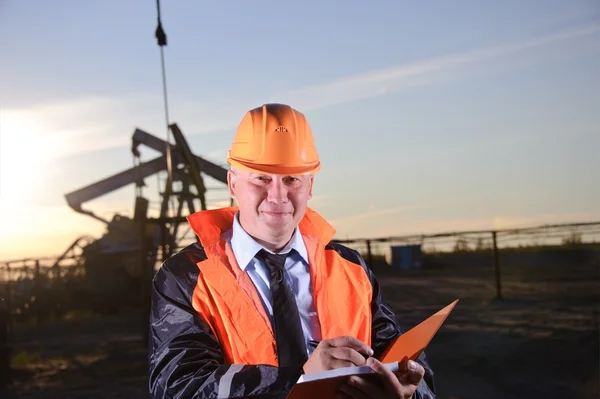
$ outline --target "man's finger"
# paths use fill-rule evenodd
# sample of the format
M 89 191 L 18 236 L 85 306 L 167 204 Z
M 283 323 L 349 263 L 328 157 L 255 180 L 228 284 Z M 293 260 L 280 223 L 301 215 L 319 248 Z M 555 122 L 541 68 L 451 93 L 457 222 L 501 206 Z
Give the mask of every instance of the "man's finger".
M 341 360 L 334 357 L 332 357 L 328 362 L 328 366 L 333 369 L 348 367 L 354 367 L 361 366 L 364 364 L 356 364 L 349 360 Z M 364 358 L 363 361 L 364 363 Z
M 347 347 L 335 347 L 328 349 L 329 354 L 336 359 L 342 361 L 346 361 L 352 363 L 352 365 L 360 366 L 365 365 L 366 361 L 365 357 L 354 349 Z
M 417 362 L 410 360 L 406 363 L 406 367 L 399 374 L 399 379 L 403 384 L 407 384 L 418 385 L 421 381 L 424 376 L 425 372 L 424 367 Z
M 391 392 L 401 392 L 402 388 L 397 376 L 393 372 L 387 368 L 378 360 L 374 358 L 369 358 L 367 362 L 367 366 L 371 367 L 376 373 L 380 375 L 387 389 Z
M 410 360 L 408 363 L 408 367 L 409 371 L 408 374 L 408 378 L 409 382 L 413 384 L 418 385 L 424 376 L 425 372 L 423 366 L 418 363 L 414 361 Z
M 373 350 L 367 345 L 363 342 L 354 337 L 350 336 L 338 336 L 327 341 L 331 346 L 336 347 L 349 347 L 359 352 L 364 353 L 370 356 L 374 355 L 373 354 Z

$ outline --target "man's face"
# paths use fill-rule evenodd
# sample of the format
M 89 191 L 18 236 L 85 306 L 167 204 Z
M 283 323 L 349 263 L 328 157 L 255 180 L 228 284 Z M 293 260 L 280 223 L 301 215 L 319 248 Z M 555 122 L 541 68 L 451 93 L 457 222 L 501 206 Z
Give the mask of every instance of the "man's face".
M 263 240 L 276 240 L 284 238 L 289 239 L 294 229 L 304 216 L 308 201 L 312 196 L 313 175 L 289 176 L 255 173 L 235 169 L 228 172 L 228 185 L 230 194 L 236 201 L 240 210 L 240 221 L 245 230 L 251 235 Z

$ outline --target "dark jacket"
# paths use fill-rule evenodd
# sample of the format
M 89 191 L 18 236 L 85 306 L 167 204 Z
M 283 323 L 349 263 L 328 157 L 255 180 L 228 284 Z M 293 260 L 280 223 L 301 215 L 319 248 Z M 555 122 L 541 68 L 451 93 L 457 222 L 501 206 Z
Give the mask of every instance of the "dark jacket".
M 261 398 L 285 398 L 291 388 L 300 376 L 298 371 L 266 365 L 225 365 L 219 343 L 205 320 L 201 319 L 192 306 L 192 296 L 200 270 L 197 264 L 207 258 L 202 247 L 197 243 L 187 247 L 164 262 L 154 278 L 152 286 L 152 304 L 150 321 L 149 389 L 153 398 L 240 398 L 244 397 Z M 376 357 L 380 355 L 389 343 L 404 331 L 397 323 L 393 312 L 382 298 L 380 287 L 374 275 L 358 252 L 340 244 L 330 243 L 324 250 L 336 251 L 347 260 L 362 266 L 369 277 L 372 287 L 372 346 Z M 425 376 L 415 394 L 415 399 L 435 399 L 433 373 L 423 352 L 418 361 L 425 369 Z M 231 380 L 227 371 L 234 367 L 236 372 Z

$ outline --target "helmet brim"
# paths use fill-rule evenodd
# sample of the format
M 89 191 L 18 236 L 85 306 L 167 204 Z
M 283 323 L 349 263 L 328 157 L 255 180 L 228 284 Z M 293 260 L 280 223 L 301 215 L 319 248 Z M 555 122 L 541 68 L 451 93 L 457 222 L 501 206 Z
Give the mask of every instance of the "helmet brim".
M 227 163 L 233 167 L 243 170 L 255 173 L 260 173 L 290 176 L 314 174 L 321 170 L 321 162 L 315 163 L 317 164 L 300 167 L 293 167 L 278 165 L 265 165 L 241 161 L 230 157 L 227 158 Z

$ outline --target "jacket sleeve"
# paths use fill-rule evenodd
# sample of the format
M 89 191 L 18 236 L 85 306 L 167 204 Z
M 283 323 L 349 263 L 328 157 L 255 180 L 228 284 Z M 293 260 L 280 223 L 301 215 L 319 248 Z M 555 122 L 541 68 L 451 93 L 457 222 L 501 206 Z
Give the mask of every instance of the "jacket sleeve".
M 360 264 L 364 269 L 368 276 L 372 286 L 372 301 L 371 306 L 373 319 L 372 322 L 372 348 L 376 357 L 380 356 L 388 345 L 397 337 L 406 331 L 398 324 L 395 314 L 383 298 L 382 291 L 377 279 L 374 274 L 366 264 L 363 257 L 355 250 L 338 244 L 337 250 L 342 256 L 351 261 Z M 436 399 L 433 371 L 423 351 L 417 361 L 425 370 L 425 374 L 414 395 L 414 399 Z
M 152 398 L 229 398 L 242 397 L 265 398 L 285 398 L 290 389 L 300 376 L 301 370 L 274 367 L 269 365 L 228 365 L 224 364 L 221 346 L 208 325 L 193 308 L 191 299 L 199 271 L 194 261 L 189 259 L 185 253 L 179 253 L 165 262 L 154 277 L 152 285 L 149 342 L 149 389 Z

